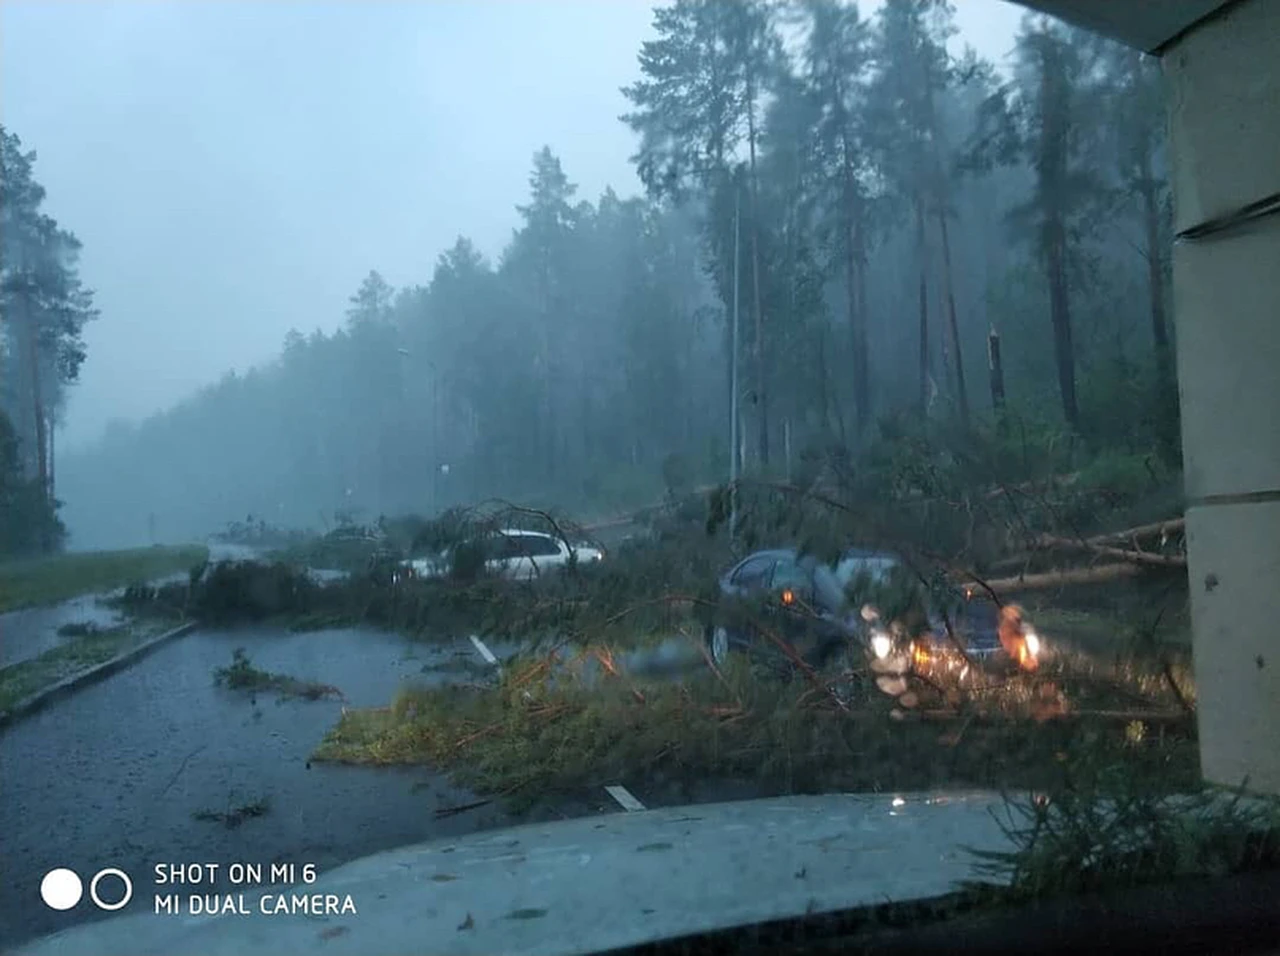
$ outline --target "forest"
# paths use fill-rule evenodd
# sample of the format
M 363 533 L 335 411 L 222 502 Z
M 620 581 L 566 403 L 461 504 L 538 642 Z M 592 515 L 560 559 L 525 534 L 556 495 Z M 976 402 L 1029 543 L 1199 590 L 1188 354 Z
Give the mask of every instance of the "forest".
M 25 151 L 20 138 L 0 125 L 0 556 L 57 550 L 65 540 L 67 530 L 59 519 L 54 480 L 56 426 L 66 411 L 67 386 L 75 382 L 86 356 L 82 333 L 83 325 L 96 317 L 92 292 L 82 286 L 78 271 L 79 239 L 42 210 L 46 192 L 34 177 L 35 151 Z
M 3 408 L 11 424 L 0 452 L 7 502 L 20 492 L 44 503 L 48 526 L 28 546 L 57 547 L 57 500 L 77 547 L 121 546 L 197 538 L 250 514 L 279 527 L 308 528 L 501 498 L 599 518 L 730 476 L 733 391 L 737 386 L 739 474 L 795 480 L 829 460 L 857 463 L 908 428 L 952 436 L 1019 435 L 1020 448 L 1050 449 L 1058 472 L 1099 464 L 1178 470 L 1179 450 L 1169 299 L 1170 204 L 1161 77 L 1155 61 L 1040 15 L 1026 15 L 1007 63 L 993 64 L 955 46 L 954 6 L 940 0 L 889 0 L 870 18 L 841 0 L 677 0 L 654 10 L 652 37 L 638 51 L 639 78 L 624 91 L 642 195 L 583 197 L 550 144 L 533 153 L 527 196 L 514 198 L 519 224 L 496 262 L 460 236 L 418 284 L 393 289 L 374 267 L 351 297 L 337 332 L 306 331 L 335 317 L 299 315 L 276 360 L 241 375 L 231 374 L 142 423 L 113 425 L 97 444 L 59 459 L 55 494 L 52 439 L 66 388 L 85 358 L 79 329 L 95 312 L 75 273 L 76 239 L 40 213 L 31 155 L 4 133 Z

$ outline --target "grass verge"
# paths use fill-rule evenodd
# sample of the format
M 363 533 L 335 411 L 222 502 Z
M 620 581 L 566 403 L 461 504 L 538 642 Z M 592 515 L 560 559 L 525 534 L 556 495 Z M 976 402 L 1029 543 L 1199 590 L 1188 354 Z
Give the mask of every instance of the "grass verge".
M 77 629 L 76 634 L 61 645 L 34 658 L 0 669 L 0 712 L 8 711 L 21 701 L 63 680 L 84 672 L 138 646 L 170 629 L 172 622 L 157 621 L 134 621 L 108 629 Z
M 208 548 L 202 545 L 169 547 L 161 546 L 128 550 L 70 553 L 29 560 L 0 563 L 0 612 L 62 601 L 84 594 L 105 592 L 129 585 L 188 570 L 208 559 Z
M 549 658 L 507 671 L 496 686 L 461 685 L 404 689 L 387 709 L 348 710 L 315 752 L 314 759 L 363 764 L 431 764 L 452 773 L 460 784 L 481 794 L 506 796 L 516 809 L 610 783 L 692 786 L 708 779 L 750 779 L 766 793 L 903 790 L 970 786 L 1016 790 L 1053 787 L 1078 754 L 1108 755 L 1166 790 L 1194 786 L 1199 777 L 1193 717 L 1164 706 L 1149 723 L 1120 708 L 1102 709 L 1096 675 L 1081 675 L 1079 688 L 1050 673 L 1011 683 L 997 694 L 959 709 L 925 708 L 904 712 L 891 698 L 878 696 L 846 710 L 810 681 L 762 679 L 737 663 L 721 672 L 698 672 L 684 681 L 635 679 L 610 664 L 603 668 L 609 678 L 588 682 L 577 677 L 580 658 L 560 663 Z M 1044 686 L 1089 699 L 1092 710 L 1040 720 Z

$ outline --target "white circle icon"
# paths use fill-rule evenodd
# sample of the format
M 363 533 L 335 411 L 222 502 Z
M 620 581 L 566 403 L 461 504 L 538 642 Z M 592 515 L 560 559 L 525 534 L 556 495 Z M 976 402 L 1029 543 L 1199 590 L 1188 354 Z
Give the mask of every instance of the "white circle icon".
M 89 893 L 94 904 L 104 911 L 116 911 L 126 906 L 131 899 L 133 892 L 133 888 L 131 880 L 125 872 L 117 868 L 109 867 L 101 870 L 95 874 L 90 883 Z M 116 876 L 124 883 L 124 895 L 117 903 L 107 903 L 101 900 L 97 891 L 99 882 L 106 876 Z
M 83 895 L 83 885 L 79 876 L 72 870 L 65 868 L 55 868 L 44 875 L 40 887 L 41 899 L 49 908 L 60 911 L 70 910 L 78 904 Z

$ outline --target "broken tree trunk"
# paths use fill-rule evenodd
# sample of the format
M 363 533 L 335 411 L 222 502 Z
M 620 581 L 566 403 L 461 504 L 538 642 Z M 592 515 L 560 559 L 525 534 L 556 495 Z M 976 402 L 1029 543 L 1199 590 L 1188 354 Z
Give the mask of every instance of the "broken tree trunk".
M 1005 407 L 1005 394 L 999 335 L 993 326 L 990 330 L 988 338 L 988 353 L 990 388 L 993 409 L 997 416 L 1001 416 Z
M 1156 536 L 1172 535 L 1185 529 L 1185 519 L 1178 518 L 1135 527 L 1114 532 L 1093 536 L 1085 540 L 1092 545 L 1098 545 L 1116 542 L 1135 542 L 1140 539 Z
M 923 200 L 917 195 L 915 202 L 915 207 L 917 234 L 917 252 L 919 263 L 919 353 L 918 361 L 919 389 L 919 410 L 922 415 L 928 411 L 930 370 L 929 335 L 927 286 L 928 259 L 923 207 Z
M 1121 557 L 1126 560 L 1165 566 L 1185 566 L 1185 557 L 1175 556 L 1177 560 L 1169 561 L 1163 556 L 1140 551 L 1139 542 L 1157 536 L 1163 539 L 1181 532 L 1185 529 L 1185 519 L 1179 518 L 1135 527 L 1093 536 L 1080 540 L 1043 535 L 1032 541 L 1031 550 L 999 560 L 991 565 L 992 570 L 1004 570 L 1027 564 L 1033 557 L 1035 553 L 1053 550 L 1086 550 L 1112 557 Z M 1130 550 L 1117 549 L 1109 546 L 1126 542 L 1133 546 Z M 1146 560 L 1153 557 L 1160 560 Z
M 1163 567 L 1187 567 L 1185 555 L 1165 555 L 1137 550 L 1124 549 L 1090 542 L 1086 540 L 1075 540 L 1043 535 L 1036 542 L 1036 550 L 1083 550 L 1102 556 L 1144 565 Z
M 996 592 L 1021 592 L 1084 584 L 1101 583 L 1139 575 L 1143 566 L 1130 562 L 1123 562 L 1086 568 L 1062 569 L 1041 573 L 1016 576 L 982 582 L 975 580 L 970 583 L 980 588 L 984 586 Z

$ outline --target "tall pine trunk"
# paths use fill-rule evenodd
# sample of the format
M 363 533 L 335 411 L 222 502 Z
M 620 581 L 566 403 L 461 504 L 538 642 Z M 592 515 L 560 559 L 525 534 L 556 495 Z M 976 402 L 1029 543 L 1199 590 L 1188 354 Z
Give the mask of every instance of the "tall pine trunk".
M 869 337 L 869 318 L 867 306 L 867 258 L 865 242 L 865 234 L 859 226 L 856 237 L 857 241 L 855 257 L 857 265 L 855 288 L 856 310 L 859 317 L 859 344 L 856 370 L 857 376 L 856 388 L 858 396 L 861 419 L 859 430 L 860 435 L 871 421 L 872 413 L 872 399 L 870 386 Z
M 48 495 L 51 501 L 56 498 L 55 446 L 56 426 L 54 415 L 50 414 L 47 421 L 48 467 Z
M 846 238 L 847 258 L 844 269 L 847 319 L 850 331 L 851 353 L 853 377 L 853 395 L 855 432 L 861 432 L 863 417 L 862 392 L 860 368 L 862 363 L 861 326 L 857 300 L 857 274 L 853 248 L 853 226 L 851 221 L 846 221 Z
M 943 133 L 938 121 L 931 81 L 925 78 L 925 109 L 933 152 L 933 171 L 936 187 L 936 211 L 941 243 L 944 298 L 947 311 L 947 334 L 944 341 L 953 363 L 952 373 L 959 414 L 962 423 L 967 426 L 969 422 L 969 407 L 963 363 L 963 352 L 958 331 L 947 215 L 949 204 L 944 159 Z
M 948 325 L 957 401 L 961 422 L 967 426 L 969 422 L 969 407 L 955 301 L 947 219 L 945 209 L 939 207 L 938 218 L 941 242 L 944 291 L 948 314 Z
M 1042 72 L 1038 96 L 1040 127 L 1036 163 L 1038 174 L 1037 201 L 1043 213 L 1042 249 L 1049 293 L 1056 368 L 1064 416 L 1072 431 L 1078 431 L 1079 417 L 1075 383 L 1073 339 L 1070 314 L 1067 269 L 1068 247 L 1066 215 L 1063 204 L 1068 180 L 1068 139 L 1069 125 L 1067 83 L 1059 50 L 1049 46 L 1042 53 Z
M 747 115 L 750 174 L 750 203 L 753 298 L 755 318 L 756 397 L 760 466 L 766 470 L 770 463 L 768 398 L 766 376 L 766 359 L 763 334 L 764 325 L 761 293 L 758 216 L 758 187 L 756 167 L 756 134 L 754 110 L 754 82 L 749 82 L 747 87 L 748 109 Z
M 848 199 L 846 238 L 848 252 L 846 266 L 846 297 L 852 343 L 855 435 L 861 437 L 870 419 L 869 352 L 865 294 L 865 247 L 862 231 L 856 220 L 852 199 Z
M 859 186 L 854 165 L 854 147 L 846 122 L 842 121 L 840 128 L 840 143 L 843 161 L 844 236 L 846 245 L 846 285 L 847 309 L 851 335 L 854 382 L 855 435 L 860 439 L 871 416 L 870 402 L 868 320 L 866 309 L 866 239 L 860 219 Z M 842 91 L 837 87 L 837 100 L 843 102 Z
M 1065 421 L 1074 430 L 1078 430 L 1079 418 L 1074 371 L 1074 353 L 1067 281 L 1067 252 L 1066 231 L 1060 215 L 1056 210 L 1051 212 L 1045 226 L 1047 279 L 1049 288 L 1051 317 L 1054 339 L 1055 361 Z
M 919 390 L 918 402 L 921 415 L 927 412 L 929 400 L 930 372 L 927 271 L 928 269 L 927 244 L 922 197 L 916 195 L 915 208 L 919 273 L 919 356 L 918 360 Z
M 1162 392 L 1172 391 L 1173 380 L 1172 359 L 1165 315 L 1163 263 L 1160 246 L 1159 229 L 1160 212 L 1148 157 L 1141 186 L 1147 253 L 1151 321 L 1158 385 Z
M 39 349 L 39 330 L 28 292 L 23 295 L 25 318 L 29 327 L 26 345 L 32 420 L 36 445 L 37 467 L 37 477 L 42 492 L 47 500 L 50 496 L 46 420 Z

